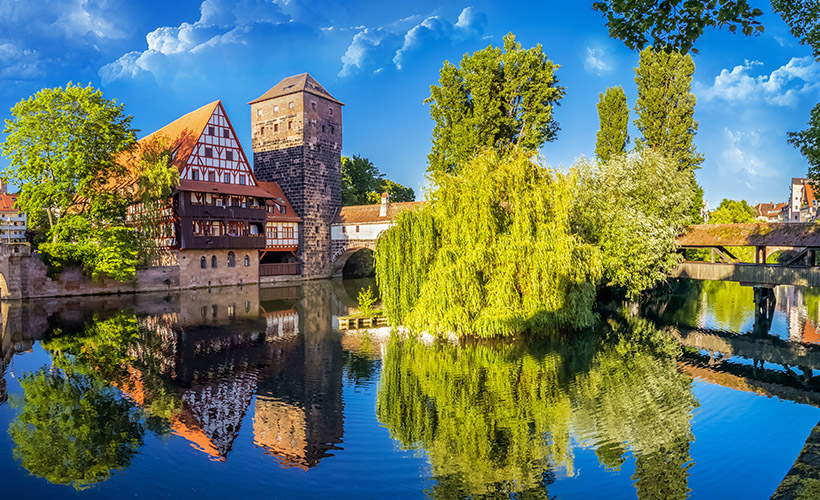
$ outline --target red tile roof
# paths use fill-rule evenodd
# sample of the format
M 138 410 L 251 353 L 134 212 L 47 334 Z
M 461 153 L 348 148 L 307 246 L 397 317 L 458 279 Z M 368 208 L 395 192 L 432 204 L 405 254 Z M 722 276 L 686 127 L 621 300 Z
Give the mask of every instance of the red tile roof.
M 247 103 L 252 104 L 274 98 L 299 92 L 307 92 L 319 96 L 337 103 L 344 106 L 344 104 L 335 98 L 315 80 L 312 76 L 307 73 L 288 77 L 278 83 L 261 96 Z
M 5 211 L 18 211 L 18 209 L 14 206 L 16 202 L 17 198 L 17 193 L 0 193 L 0 210 Z
M 343 207 L 333 222 L 333 224 L 377 223 L 382 222 L 387 222 L 395 218 L 402 211 L 419 207 L 427 202 L 421 201 L 416 201 L 412 202 L 406 202 L 390 203 L 387 216 L 379 216 L 381 204 L 352 206 Z

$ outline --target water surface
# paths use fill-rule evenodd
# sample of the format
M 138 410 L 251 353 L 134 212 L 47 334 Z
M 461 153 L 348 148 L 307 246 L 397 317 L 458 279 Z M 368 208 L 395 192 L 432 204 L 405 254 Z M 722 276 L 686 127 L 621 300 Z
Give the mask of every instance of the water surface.
M 0 349 L 0 492 L 7 498 L 385 498 L 768 498 L 786 474 L 820 416 L 820 397 L 814 371 L 820 368 L 820 290 L 778 287 L 776 304 L 761 313 L 754 303 L 752 289 L 729 283 L 678 282 L 639 308 L 602 303 L 600 324 L 594 331 L 564 334 L 548 341 L 429 343 L 370 332 L 340 333 L 336 317 L 352 311 L 362 280 L 265 289 L 246 287 L 100 298 L 82 298 L 3 303 Z

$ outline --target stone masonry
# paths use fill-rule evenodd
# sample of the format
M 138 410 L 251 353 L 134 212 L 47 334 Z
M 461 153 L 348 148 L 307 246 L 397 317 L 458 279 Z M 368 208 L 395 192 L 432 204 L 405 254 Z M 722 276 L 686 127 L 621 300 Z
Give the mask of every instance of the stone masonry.
M 306 278 L 322 278 L 331 276 L 331 224 L 341 207 L 341 192 L 342 104 L 331 96 L 307 74 L 284 80 L 264 96 L 251 103 L 252 145 L 254 156 L 254 173 L 259 180 L 277 182 L 297 214 L 304 220 L 299 235 L 299 257 L 302 264 L 302 276 Z

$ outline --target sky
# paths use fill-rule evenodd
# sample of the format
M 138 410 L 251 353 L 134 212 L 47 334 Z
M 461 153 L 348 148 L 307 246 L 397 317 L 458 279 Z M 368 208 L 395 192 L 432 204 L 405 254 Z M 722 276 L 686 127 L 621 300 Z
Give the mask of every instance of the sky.
M 433 124 L 425 101 L 445 59 L 458 64 L 464 54 L 502 43 L 502 37 L 511 31 L 525 48 L 541 44 L 546 55 L 560 67 L 556 73 L 567 94 L 553 114 L 561 127 L 556 139 L 541 149 L 545 165 L 566 169 L 581 157 L 593 157 L 598 122 L 596 103 L 608 86 L 622 85 L 632 110 L 636 99 L 634 71 L 639 55 L 610 37 L 600 13 L 591 9 L 592 1 L 447 1 L 379 2 L 371 0 L 148 0 L 0 0 L 0 118 L 11 119 L 10 107 L 43 88 L 62 86 L 69 82 L 93 85 L 124 105 L 141 137 L 213 100 L 220 98 L 250 158 L 250 102 L 286 76 L 308 72 L 345 105 L 343 113 L 343 154 L 368 157 L 390 179 L 413 188 L 422 197 Z M 786 140 L 787 132 L 805 129 L 811 108 L 820 100 L 820 63 L 814 61 L 809 48 L 799 44 L 765 0 L 749 1 L 763 11 L 764 34 L 753 38 L 723 31 L 711 29 L 698 41 L 693 89 L 698 100 L 695 116 L 700 125 L 694 142 L 706 159 L 697 175 L 712 209 L 724 198 L 744 199 L 751 203 L 788 200 L 790 177 L 806 176 L 807 162 Z M 8 160 L 0 157 L 0 168 L 8 167 Z M 631 138 L 639 133 L 630 125 Z

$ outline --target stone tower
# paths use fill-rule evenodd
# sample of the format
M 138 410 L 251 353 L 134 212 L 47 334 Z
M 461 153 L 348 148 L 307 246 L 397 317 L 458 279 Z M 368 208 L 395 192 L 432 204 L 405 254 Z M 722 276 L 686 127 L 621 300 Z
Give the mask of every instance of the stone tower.
M 299 256 L 302 263 L 302 276 L 308 278 L 330 277 L 331 271 L 331 224 L 341 207 L 342 102 L 338 101 L 307 73 L 286 78 L 251 103 L 252 143 L 255 176 L 260 180 L 277 182 L 293 208 L 303 221 L 299 236 Z

